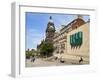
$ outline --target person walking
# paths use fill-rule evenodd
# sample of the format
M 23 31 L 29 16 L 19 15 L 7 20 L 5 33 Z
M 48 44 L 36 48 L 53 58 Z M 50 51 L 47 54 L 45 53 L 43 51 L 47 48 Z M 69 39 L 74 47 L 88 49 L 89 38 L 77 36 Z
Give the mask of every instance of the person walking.
M 83 58 L 81 57 L 80 56 L 79 65 L 82 61 L 83 63 Z

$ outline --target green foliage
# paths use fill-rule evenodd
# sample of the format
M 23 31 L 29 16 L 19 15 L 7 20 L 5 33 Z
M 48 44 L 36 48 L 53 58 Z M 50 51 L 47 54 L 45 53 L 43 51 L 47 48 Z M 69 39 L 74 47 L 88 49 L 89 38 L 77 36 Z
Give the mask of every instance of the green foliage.
M 32 51 L 27 50 L 29 51 L 26 51 L 26 58 L 28 59 L 32 56 L 37 54 L 36 51 L 30 50 Z
M 44 44 L 43 42 L 40 48 L 40 55 L 43 57 L 48 57 L 52 56 L 52 53 L 54 50 L 53 44 L 51 43 L 44 42 Z
M 32 56 L 32 53 L 30 51 L 26 51 L 26 57 L 27 59 L 31 57 L 29 56 Z

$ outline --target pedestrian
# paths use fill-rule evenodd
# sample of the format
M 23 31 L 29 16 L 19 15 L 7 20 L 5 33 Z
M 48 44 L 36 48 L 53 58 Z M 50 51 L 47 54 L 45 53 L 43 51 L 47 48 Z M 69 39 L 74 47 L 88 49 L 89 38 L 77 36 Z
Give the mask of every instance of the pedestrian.
M 36 56 L 32 55 L 31 60 L 31 62 L 34 62 L 35 61 L 35 57 Z
M 35 61 L 35 57 L 33 57 L 32 59 L 33 63 Z
M 59 57 L 55 57 L 55 60 L 59 59 L 57 58 Z
M 81 57 L 80 56 L 79 65 L 82 61 L 83 63 L 83 58 Z
M 65 62 L 63 58 L 62 57 L 61 55 L 60 62 L 63 63 Z

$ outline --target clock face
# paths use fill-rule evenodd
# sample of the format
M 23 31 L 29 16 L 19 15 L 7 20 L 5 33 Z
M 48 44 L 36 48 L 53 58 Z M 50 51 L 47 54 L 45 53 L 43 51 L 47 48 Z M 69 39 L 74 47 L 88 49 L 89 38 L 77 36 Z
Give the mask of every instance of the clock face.
M 53 28 L 53 26 L 50 26 L 50 28 Z
M 53 29 L 55 27 L 51 26 L 50 25 L 50 29 Z

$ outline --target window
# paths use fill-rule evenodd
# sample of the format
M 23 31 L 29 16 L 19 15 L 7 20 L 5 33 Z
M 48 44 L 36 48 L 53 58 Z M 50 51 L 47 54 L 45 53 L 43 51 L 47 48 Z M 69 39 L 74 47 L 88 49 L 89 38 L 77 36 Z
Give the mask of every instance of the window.
M 72 43 L 74 47 L 76 43 L 75 42 L 75 35 L 76 34 L 72 35 Z
M 83 41 L 82 42 L 83 38 L 83 33 L 81 31 L 72 35 L 70 35 L 70 43 L 71 47 L 74 47 L 81 46 Z
M 72 45 L 72 35 L 70 35 L 70 45 Z

